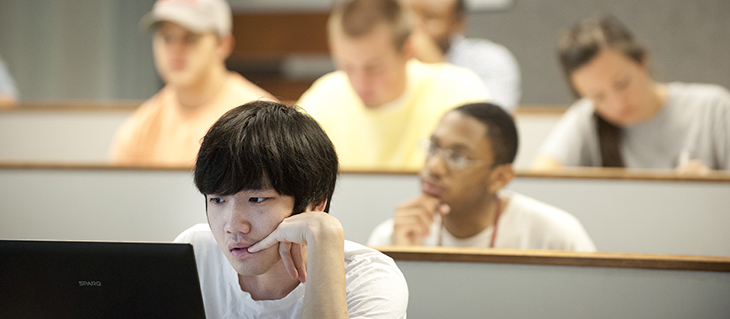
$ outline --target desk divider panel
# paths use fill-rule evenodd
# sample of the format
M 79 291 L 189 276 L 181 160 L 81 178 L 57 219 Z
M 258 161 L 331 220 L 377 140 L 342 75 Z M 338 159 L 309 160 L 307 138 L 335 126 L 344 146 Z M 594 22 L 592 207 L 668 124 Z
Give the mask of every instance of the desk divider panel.
M 25 103 L 13 109 L 0 110 L 0 160 L 48 162 L 87 162 L 104 163 L 108 161 L 109 149 L 116 130 L 131 113 L 140 105 L 142 101 L 103 102 L 99 101 L 69 101 L 65 102 Z M 520 134 L 520 148 L 515 163 L 517 168 L 528 168 L 537 153 L 537 149 L 559 118 L 566 107 L 554 106 L 531 106 L 520 107 L 514 117 Z
M 8 161 L 65 162 L 95 162 L 102 163 L 108 161 L 110 147 L 116 130 L 142 102 L 138 101 L 112 102 L 70 102 L 24 103 L 14 109 L 0 110 L 0 160 Z
M 206 222 L 204 200 L 192 183 L 192 174 L 189 168 L 147 168 L 113 167 L 102 165 L 53 165 L 0 163 L 0 238 L 168 241 L 192 224 Z M 616 176 L 584 170 L 585 174 L 540 174 L 521 172 L 507 188 L 566 210 L 576 216 L 583 224 L 600 251 L 730 256 L 730 236 L 726 229 L 730 222 L 730 178 L 722 176 L 681 180 L 660 175 L 638 175 Z M 340 176 L 331 207 L 331 214 L 342 221 L 347 239 L 365 244 L 374 227 L 393 215 L 396 205 L 421 193 L 416 173 L 366 173 L 342 172 Z
M 726 301 L 730 292 L 730 258 L 722 257 L 597 253 L 582 253 L 488 249 L 375 247 L 394 258 L 409 284 L 409 317 L 418 318 L 693 318 L 727 318 L 730 313 L 730 304 Z
M 171 241 L 181 232 L 194 224 L 206 222 L 204 197 L 194 188 L 191 171 L 184 169 L 148 169 L 116 168 L 89 165 L 84 167 L 72 166 L 9 168 L 0 169 L 0 238 L 19 239 L 101 240 L 120 241 Z

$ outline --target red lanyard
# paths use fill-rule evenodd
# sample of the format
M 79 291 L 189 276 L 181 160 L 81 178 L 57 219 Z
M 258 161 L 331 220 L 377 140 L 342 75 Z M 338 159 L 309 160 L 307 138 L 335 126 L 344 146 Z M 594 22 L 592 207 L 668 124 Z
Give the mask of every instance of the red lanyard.
M 497 233 L 498 227 L 498 223 L 502 210 L 501 200 L 497 197 L 496 200 L 496 205 L 497 205 L 495 213 L 495 217 L 494 221 L 493 232 L 492 234 L 489 248 L 494 248 Z

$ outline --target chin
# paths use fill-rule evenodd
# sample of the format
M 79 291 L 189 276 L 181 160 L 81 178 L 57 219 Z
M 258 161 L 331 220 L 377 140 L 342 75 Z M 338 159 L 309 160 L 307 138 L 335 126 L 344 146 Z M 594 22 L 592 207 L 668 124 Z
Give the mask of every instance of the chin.
M 243 276 L 248 277 L 258 276 L 263 274 L 267 272 L 266 271 L 255 267 L 251 267 L 248 265 L 244 265 L 238 264 L 240 265 L 234 265 L 234 267 L 233 267 L 239 275 Z
M 613 121 L 614 124 L 619 127 L 628 127 L 636 124 L 642 121 L 633 116 L 627 116 L 615 121 Z
M 239 275 L 244 276 L 257 276 L 262 275 L 266 273 L 272 269 L 275 264 L 276 266 L 276 261 L 262 260 L 250 260 L 243 262 L 239 261 L 231 262 L 233 267 Z
M 268 272 L 279 264 L 283 265 L 278 249 L 278 245 L 275 245 L 265 250 L 251 255 L 244 261 L 232 259 L 229 261 L 235 261 L 234 267 L 240 275 L 247 276 L 256 276 L 264 274 Z
M 365 106 L 370 108 L 379 106 L 380 104 L 377 103 L 372 100 L 369 100 L 361 99 L 363 103 Z
M 189 80 L 185 75 L 182 74 L 174 78 L 170 81 L 165 83 L 167 83 L 179 88 L 187 88 L 193 86 L 193 81 Z
M 598 114 L 605 120 L 609 123 L 615 126 L 620 127 L 626 127 L 631 125 L 634 124 L 634 120 L 631 117 L 627 116 L 619 116 L 621 115 L 614 116 L 610 116 L 610 117 L 602 114 Z

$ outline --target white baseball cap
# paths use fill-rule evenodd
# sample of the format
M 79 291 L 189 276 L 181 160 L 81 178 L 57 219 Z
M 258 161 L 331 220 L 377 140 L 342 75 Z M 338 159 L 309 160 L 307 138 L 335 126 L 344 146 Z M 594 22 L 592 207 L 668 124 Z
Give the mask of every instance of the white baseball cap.
M 145 30 L 149 30 L 157 23 L 163 21 L 168 21 L 176 23 L 196 33 L 200 33 L 212 31 L 223 37 L 231 33 L 232 25 L 232 14 L 230 6 L 226 0 L 158 0 L 154 5 L 152 10 L 144 16 L 140 22 L 140 27 Z

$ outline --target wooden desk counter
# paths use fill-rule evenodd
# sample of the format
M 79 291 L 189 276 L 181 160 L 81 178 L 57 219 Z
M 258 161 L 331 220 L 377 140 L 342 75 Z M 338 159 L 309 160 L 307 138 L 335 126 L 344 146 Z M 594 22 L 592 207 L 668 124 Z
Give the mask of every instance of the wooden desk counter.
M 24 101 L 10 108 L 0 109 L 0 113 L 17 113 L 40 112 L 116 112 L 120 111 L 125 112 L 132 112 L 144 102 L 140 100 L 61 100 L 55 101 L 31 100 L 29 101 Z
M 406 278 L 409 288 L 409 301 L 408 316 L 416 318 L 640 318 L 727 318 L 730 314 L 730 304 L 726 301 L 730 292 L 730 258 L 724 257 L 602 253 L 580 253 L 551 251 L 505 250 L 408 247 L 375 247 L 393 258 Z
M 654 254 L 622 253 L 598 252 L 593 253 L 543 250 L 491 249 L 448 247 L 396 246 L 379 246 L 374 248 L 384 253 L 397 261 L 457 262 L 536 265 L 555 266 L 592 267 L 670 270 L 730 272 L 730 257 L 716 256 L 684 255 Z

